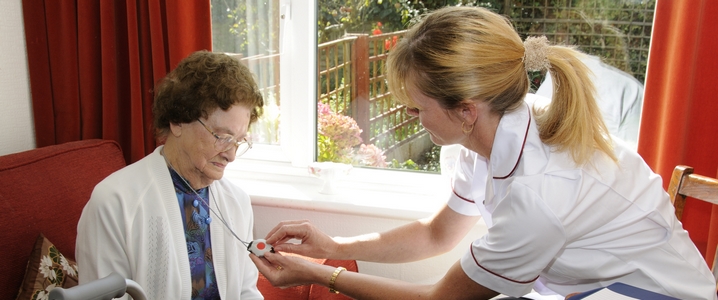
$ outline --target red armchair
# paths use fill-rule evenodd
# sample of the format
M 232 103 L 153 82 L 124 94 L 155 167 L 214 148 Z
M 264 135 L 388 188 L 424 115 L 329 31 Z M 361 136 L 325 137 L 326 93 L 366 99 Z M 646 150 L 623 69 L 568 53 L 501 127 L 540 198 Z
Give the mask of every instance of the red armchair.
M 113 172 L 125 166 L 124 158 L 120 147 L 116 142 L 107 140 L 85 140 L 45 147 L 8 155 L 0 156 L 0 211 L 4 216 L 0 218 L 1 238 L 4 244 L 0 269 L 0 299 L 15 299 L 24 277 L 29 258 L 38 235 L 42 233 L 63 254 L 69 259 L 74 259 L 76 229 L 77 223 L 83 208 L 96 184 Z M 273 288 L 266 279 L 260 276 L 258 287 L 267 299 L 347 299 L 342 295 L 328 293 L 328 289 L 320 286 L 306 286 L 283 289 Z M 336 266 L 342 265 L 351 271 L 357 271 L 356 261 L 314 260 L 315 262 Z

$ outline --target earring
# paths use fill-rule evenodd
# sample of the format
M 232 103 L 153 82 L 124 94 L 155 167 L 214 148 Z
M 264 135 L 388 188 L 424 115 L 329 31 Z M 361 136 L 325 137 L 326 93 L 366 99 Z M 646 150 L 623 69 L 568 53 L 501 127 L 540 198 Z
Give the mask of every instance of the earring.
M 461 128 L 464 133 L 467 134 L 468 134 L 473 131 L 474 128 L 474 124 L 471 124 L 470 127 L 471 128 L 465 129 L 465 124 L 466 123 L 462 122 Z

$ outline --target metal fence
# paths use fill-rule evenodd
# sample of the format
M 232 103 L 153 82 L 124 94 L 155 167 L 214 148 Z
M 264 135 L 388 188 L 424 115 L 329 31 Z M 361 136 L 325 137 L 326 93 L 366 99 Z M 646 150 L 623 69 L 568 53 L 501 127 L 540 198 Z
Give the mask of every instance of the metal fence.
M 602 0 L 537 0 L 525 1 L 509 1 L 512 5 L 505 5 L 500 12 L 510 18 L 516 29 L 522 37 L 545 35 L 554 44 L 561 44 L 577 46 L 579 50 L 600 57 L 604 62 L 630 74 L 640 81 L 644 83 L 656 0 L 630 1 Z
M 385 73 L 386 57 L 390 49 L 406 31 L 370 36 L 365 34 L 349 35 L 337 40 L 318 45 L 318 101 L 329 105 L 334 112 L 350 116 L 354 119 L 362 130 L 361 137 L 364 144 L 372 144 L 388 153 L 422 133 L 423 129 L 420 125 L 418 119 L 407 114 L 401 105 L 396 102 L 389 92 L 386 82 Z

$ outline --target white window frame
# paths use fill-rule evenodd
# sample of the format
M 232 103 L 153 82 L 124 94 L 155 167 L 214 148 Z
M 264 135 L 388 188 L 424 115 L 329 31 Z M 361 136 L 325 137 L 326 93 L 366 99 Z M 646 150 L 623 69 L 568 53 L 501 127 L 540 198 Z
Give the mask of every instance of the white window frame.
M 280 88 L 281 102 L 280 109 L 280 145 L 258 145 L 227 167 L 225 176 L 243 187 L 250 195 L 254 204 L 271 206 L 353 213 L 366 215 L 399 217 L 409 219 L 424 217 L 436 210 L 447 198 L 446 193 L 450 188 L 447 180 L 439 174 L 364 168 L 354 168 L 347 177 L 339 183 L 340 193 L 336 195 L 325 195 L 318 192 L 322 182 L 308 173 L 308 166 L 315 159 L 316 139 L 316 49 L 316 0 L 280 0 L 280 13 L 283 17 L 280 21 Z

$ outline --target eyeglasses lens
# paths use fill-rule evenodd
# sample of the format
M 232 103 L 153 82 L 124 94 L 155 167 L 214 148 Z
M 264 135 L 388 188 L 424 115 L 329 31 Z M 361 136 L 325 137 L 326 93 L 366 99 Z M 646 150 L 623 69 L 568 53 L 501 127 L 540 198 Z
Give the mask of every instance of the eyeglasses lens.
M 236 156 L 240 156 L 247 152 L 251 147 L 251 145 L 247 142 L 241 142 L 238 146 L 236 152 Z
M 236 156 L 240 156 L 248 151 L 252 147 L 249 143 L 244 140 L 238 143 L 237 143 L 235 139 L 231 137 L 221 137 L 216 140 L 215 145 L 215 149 L 218 151 L 223 152 L 227 151 L 236 146 L 235 150 Z

